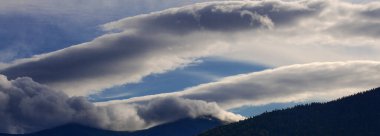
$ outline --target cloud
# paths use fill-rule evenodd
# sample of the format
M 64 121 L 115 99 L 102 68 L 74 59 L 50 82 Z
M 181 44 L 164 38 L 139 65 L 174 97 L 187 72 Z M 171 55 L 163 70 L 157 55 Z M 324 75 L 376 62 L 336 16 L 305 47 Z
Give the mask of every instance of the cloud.
M 339 3 L 335 2 L 333 6 L 338 7 L 341 13 L 336 13 L 340 18 L 335 24 L 331 26 L 331 28 L 327 31 L 329 31 L 340 36 L 347 36 L 352 37 L 354 36 L 367 37 L 370 39 L 378 37 L 380 33 L 380 29 L 378 29 L 379 24 L 380 26 L 380 21 L 378 18 L 380 15 L 380 3 L 378 2 L 372 2 L 365 4 L 361 4 L 363 5 L 357 4 Z
M 174 7 L 205 1 L 206 0 L 194 0 L 190 1 L 182 0 L 171 1 L 163 0 L 157 0 L 153 1 L 149 0 L 109 0 L 105 1 L 99 0 L 86 1 L 80 0 L 53 1 L 45 0 L 30 0 L 26 1 L 0 1 L 0 29 L 0 62 L 9 62 L 16 59 L 30 57 L 36 54 L 46 53 L 88 41 L 105 33 L 98 26 L 105 23 L 130 16 L 162 10 L 167 8 Z M 127 4 L 128 8 L 124 8 Z
M 156 33 L 163 33 L 186 34 L 199 31 L 233 32 L 245 30 L 251 30 L 258 27 L 271 28 L 275 25 L 279 27 L 296 22 L 303 17 L 311 16 L 321 11 L 324 7 L 323 2 L 312 2 L 306 3 L 286 2 L 273 0 L 271 1 L 239 1 L 217 2 L 200 3 L 188 6 L 161 11 L 148 14 L 131 17 L 103 25 L 104 29 L 109 31 L 114 30 L 123 30 Z
M 107 29 L 117 29 L 122 31 L 104 35 L 89 42 L 73 46 L 57 51 L 45 54 L 37 55 L 31 58 L 17 60 L 10 64 L 7 68 L 0 70 L 0 73 L 8 76 L 8 78 L 14 79 L 18 77 L 27 76 L 32 78 L 36 81 L 50 86 L 59 90 L 63 90 L 70 95 L 86 95 L 91 92 L 119 85 L 138 82 L 144 77 L 152 74 L 165 72 L 185 65 L 197 58 L 217 53 L 224 50 L 225 46 L 224 42 L 218 40 L 230 36 L 221 34 L 218 32 L 231 32 L 249 29 L 265 29 L 285 25 L 302 17 L 318 12 L 322 4 L 313 2 L 305 4 L 276 1 L 267 1 L 263 2 L 221 2 L 200 4 L 133 17 L 105 25 Z
M 66 48 L 62 50 L 46 54 L 36 56 L 32 58 L 23 60 L 20 63 L 16 62 L 16 64 L 1 71 L 4 74 L 13 79 L 24 76 L 30 76 L 35 80 L 61 90 L 65 90 L 69 95 L 84 95 L 92 91 L 123 84 L 137 82 L 143 77 L 150 74 L 164 72 L 181 66 L 189 62 L 196 57 L 199 57 L 209 53 L 214 46 L 205 47 L 198 47 L 179 42 L 176 38 L 180 39 L 180 37 L 154 36 L 149 36 L 137 35 L 126 33 L 119 33 L 117 34 L 111 34 L 103 36 L 91 42 Z
M 146 105 L 136 104 L 119 104 L 103 106 L 96 106 L 83 97 L 70 97 L 63 93 L 52 89 L 46 86 L 33 81 L 31 78 L 24 77 L 13 80 L 9 80 L 4 76 L 0 74 L 0 119 L 2 122 L 0 125 L 0 133 L 28 133 L 69 123 L 79 123 L 84 125 L 106 129 L 123 131 L 130 130 L 138 130 L 175 120 L 185 118 L 195 118 L 201 116 L 212 116 L 226 122 L 236 121 L 244 117 L 222 110 L 216 103 L 209 103 L 203 101 L 172 97 L 152 99 Z M 174 111 L 179 114 L 173 114 Z
M 279 102 L 293 102 L 324 99 L 328 100 L 377 86 L 380 65 L 378 61 L 346 61 L 350 60 L 380 60 L 376 26 L 378 25 L 376 6 L 372 7 L 368 4 L 353 4 L 337 1 L 309 1 L 287 2 L 271 0 L 267 1 L 217 2 L 191 5 L 128 18 L 106 24 L 103 27 L 108 33 L 91 41 L 46 54 L 37 55 L 32 58 L 20 59 L 8 64 L 0 64 L 0 73 L 6 75 L 11 81 L 4 76 L 0 76 L 0 119 L 5 120 L 0 126 L 0 131 L 12 133 L 30 132 L 70 122 L 74 122 L 101 128 L 116 130 L 137 130 L 182 118 L 210 115 L 226 121 L 236 121 L 242 117 L 223 110 L 246 105 L 258 105 Z M 212 55 L 242 61 L 256 62 L 273 66 L 283 66 L 275 69 L 223 78 L 219 81 L 192 87 L 180 92 L 138 97 L 132 99 L 93 104 L 82 97 L 69 97 L 80 95 L 86 95 L 92 92 L 119 85 L 138 82 L 144 77 L 153 74 L 166 72 L 184 66 L 199 58 Z M 316 61 L 342 61 L 340 62 L 322 62 L 285 66 L 290 64 L 315 62 Z M 172 112 L 179 112 L 174 116 Z
M 294 64 L 329 61 L 371 60 L 380 61 L 378 54 L 380 52 L 378 36 L 379 20 L 376 13 L 379 8 L 379 2 L 373 2 L 365 4 L 352 3 L 336 0 L 327 0 L 320 3 L 323 8 L 314 14 L 311 14 L 296 21 L 285 27 L 275 27 L 274 29 L 240 33 L 236 35 L 231 35 L 229 41 L 225 44 L 231 45 L 228 52 L 221 53 L 216 56 L 234 60 L 258 63 L 275 67 Z
M 189 88 L 179 92 L 161 94 L 131 98 L 126 100 L 118 100 L 101 103 L 97 105 L 106 105 L 112 103 L 139 103 L 147 101 L 154 98 L 167 97 L 180 97 L 188 99 L 205 101 L 210 102 L 215 102 L 223 108 L 228 109 L 239 107 L 245 105 L 263 105 L 273 103 L 316 101 L 325 101 L 330 100 L 376 87 L 380 85 L 378 82 L 380 78 L 378 74 L 380 71 L 380 62 L 374 61 L 352 61 L 348 62 L 319 62 L 307 64 L 302 64 L 286 66 L 259 72 L 238 75 L 224 78 L 219 81 L 205 84 Z
M 50 127 L 76 120 L 89 119 L 94 117 L 87 113 L 92 111 L 97 109 L 84 98 L 80 97 L 71 98 L 67 97 L 64 93 L 52 90 L 46 86 L 34 82 L 29 78 L 20 78 L 10 81 L 9 82 L 5 76 L 1 75 L 0 78 L 0 118 L 2 122 L 0 126 L 0 132 L 16 133 L 25 132 L 42 129 L 43 128 Z
M 378 8 L 378 3 L 356 4 L 333 0 L 325 1 L 305 1 L 287 2 L 274 0 L 266 1 L 246 1 L 212 2 L 203 3 L 130 17 L 103 25 L 103 27 L 109 34 L 101 36 L 89 42 L 69 47 L 61 50 L 24 59 L 17 60 L 2 68 L 0 72 L 12 79 L 19 77 L 26 76 L 59 90 L 63 90 L 70 95 L 84 95 L 115 86 L 138 82 L 148 75 L 166 72 L 186 65 L 199 58 L 207 56 L 213 56 L 240 61 L 246 61 L 275 67 L 293 64 L 327 61 L 371 60 L 379 61 L 380 46 L 375 46 L 380 42 L 377 38 L 377 26 L 380 22 L 375 18 Z
M 141 0 L 130 0 L 126 1 L 122 0 L 112 0 L 104 1 L 100 0 L 86 1 L 82 1 L 70 0 L 55 2 L 47 0 L 31 0 L 27 1 L 0 1 L 0 11 L 4 14 L 9 14 L 16 13 L 27 14 L 39 17 L 38 15 L 66 16 L 84 19 L 76 21 L 86 21 L 90 20 L 94 21 L 99 20 L 104 20 L 101 18 L 108 18 L 117 19 L 128 16 L 159 10 L 175 6 L 179 6 L 193 3 L 198 2 L 207 1 L 203 0 L 185 1 L 186 0 L 169 1 L 157 0 L 159 1 Z M 128 5 L 128 8 L 125 8 L 125 5 Z

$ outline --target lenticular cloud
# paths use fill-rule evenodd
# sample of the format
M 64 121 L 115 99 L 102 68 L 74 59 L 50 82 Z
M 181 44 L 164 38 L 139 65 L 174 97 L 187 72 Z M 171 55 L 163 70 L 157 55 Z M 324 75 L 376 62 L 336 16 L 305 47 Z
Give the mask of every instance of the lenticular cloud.
M 0 69 L 1 73 L 12 79 L 19 77 L 27 76 L 40 83 L 46 84 L 56 89 L 65 91 L 69 96 L 82 96 L 97 91 L 119 85 L 138 82 L 144 77 L 153 74 L 166 72 L 185 65 L 198 58 L 212 55 L 219 52 L 223 52 L 229 46 L 224 39 L 229 39 L 230 35 L 245 31 L 263 30 L 284 27 L 292 24 L 292 23 L 320 12 L 323 6 L 320 2 L 300 3 L 293 3 L 277 1 L 267 1 L 263 2 L 215 2 L 199 4 L 131 17 L 104 25 L 104 29 L 110 32 L 89 42 L 77 45 L 53 52 L 15 61 L 7 66 L 6 68 Z

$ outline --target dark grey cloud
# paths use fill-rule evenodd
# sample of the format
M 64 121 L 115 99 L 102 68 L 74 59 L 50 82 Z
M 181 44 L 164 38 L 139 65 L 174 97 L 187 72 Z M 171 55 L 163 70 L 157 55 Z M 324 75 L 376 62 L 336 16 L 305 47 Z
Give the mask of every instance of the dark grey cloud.
M 223 49 L 223 46 L 217 44 L 219 39 L 225 39 L 214 33 L 244 30 L 255 30 L 255 28 L 268 28 L 285 25 L 302 17 L 319 12 L 324 5 L 319 2 L 302 3 L 298 2 L 266 1 L 261 2 L 213 2 L 193 5 L 180 8 L 170 9 L 163 11 L 129 18 L 105 25 L 105 28 L 121 30 L 121 32 L 107 34 L 97 38 L 92 41 L 49 53 L 35 56 L 31 58 L 17 60 L 8 65 L 8 67 L 0 70 L 0 73 L 8 76 L 9 78 L 14 79 L 18 77 L 27 76 L 32 78 L 36 81 L 50 86 L 56 89 L 65 91 L 70 95 L 85 95 L 91 92 L 123 84 L 137 82 L 147 75 L 165 72 L 187 64 L 194 59 L 205 56 Z
M 0 119 L 2 122 L 0 125 L 0 132 L 17 133 L 29 132 L 52 127 L 70 122 L 74 122 L 82 120 L 88 120 L 88 122 L 95 122 L 96 118 L 88 112 L 94 112 L 97 110 L 95 106 L 82 97 L 74 97 L 70 98 L 65 94 L 61 92 L 53 90 L 46 86 L 37 83 L 28 78 L 18 78 L 9 82 L 4 75 L 0 77 Z
M 233 32 L 245 30 L 249 30 L 260 27 L 273 27 L 273 25 L 279 27 L 291 24 L 304 17 L 309 17 L 320 12 L 326 5 L 322 2 L 312 2 L 302 5 L 298 3 L 293 3 L 280 1 L 244 2 L 219 2 L 201 3 L 185 7 L 172 9 L 160 12 L 123 19 L 119 21 L 109 23 L 104 26 L 105 30 L 122 30 L 139 28 L 137 31 L 144 33 L 159 33 L 166 32 L 164 33 L 185 34 L 200 30 L 208 31 L 229 32 Z
M 101 31 L 98 26 L 105 23 L 127 17 L 139 14 L 166 9 L 167 8 L 179 6 L 205 1 L 206 0 L 191 0 L 193 1 L 179 0 L 172 1 L 164 0 L 157 0 L 153 1 L 149 0 L 109 0 L 105 1 L 101 0 L 93 0 L 89 1 L 79 0 L 68 0 L 64 1 L 50 0 L 30 0 L 26 1 L 0 1 L 0 57 L 0 62 L 9 62 L 16 59 L 30 57 L 36 54 L 46 53 L 88 41 L 105 33 Z
M 126 83 L 138 82 L 143 77 L 150 74 L 164 72 L 175 68 L 190 62 L 193 58 L 200 57 L 207 54 L 212 46 L 197 46 L 187 45 L 181 37 L 169 36 L 163 36 L 137 35 L 124 32 L 121 33 L 105 35 L 90 42 L 74 46 L 61 50 L 47 54 L 45 54 L 28 59 L 19 63 L 16 61 L 14 65 L 0 71 L 12 79 L 24 76 L 28 76 L 34 79 L 35 81 L 40 82 L 61 90 L 61 89 L 72 95 L 83 95 L 87 94 L 91 91 L 98 90 Z
M 210 115 L 227 122 L 233 122 L 242 119 L 244 117 L 227 112 L 222 109 L 215 103 L 210 103 L 200 100 L 196 100 L 186 99 L 178 97 L 164 97 L 162 98 L 157 98 L 153 99 L 147 103 L 142 104 L 137 106 L 137 111 L 138 115 L 142 118 L 148 123 L 152 123 L 165 122 L 172 121 L 187 117 L 195 118 L 201 116 Z
M 364 20 L 357 21 L 358 16 L 365 18 L 363 14 L 375 14 L 377 7 L 368 5 L 352 4 L 336 1 L 309 1 L 287 2 L 271 0 L 267 1 L 251 1 L 213 2 L 203 3 L 136 16 L 109 23 L 102 26 L 110 33 L 97 38 L 92 41 L 53 52 L 11 62 L 6 68 L 1 68 L 0 72 L 12 79 L 24 76 L 30 77 L 37 81 L 48 85 L 56 89 L 65 91 L 72 95 L 85 95 L 89 93 L 118 85 L 138 82 L 147 75 L 166 72 L 185 65 L 198 58 L 213 54 L 231 45 L 239 51 L 223 56 L 241 60 L 248 59 L 265 64 L 275 65 L 279 63 L 304 63 L 314 61 L 336 60 L 336 61 L 357 59 L 379 59 L 376 56 L 377 48 L 363 46 L 361 50 L 376 50 L 374 54 L 368 55 L 353 51 L 347 44 L 370 44 L 379 33 L 378 28 L 379 23 L 375 20 L 368 17 Z M 249 31 L 253 33 L 244 33 L 242 40 L 228 39 L 238 32 Z M 247 46 L 237 47 L 236 41 L 246 42 Z M 274 49 L 287 49 L 276 54 L 272 53 Z M 354 38 L 363 37 L 368 38 L 361 42 Z M 274 31 L 261 31 L 272 27 Z M 352 37 L 352 40 L 342 39 L 342 37 Z M 263 33 L 254 33 L 255 29 Z M 320 55 L 327 52 L 331 54 L 327 55 Z M 345 45 L 337 47 L 332 45 Z M 305 45 L 299 48 L 299 44 Z M 298 57 L 304 55 L 308 57 Z

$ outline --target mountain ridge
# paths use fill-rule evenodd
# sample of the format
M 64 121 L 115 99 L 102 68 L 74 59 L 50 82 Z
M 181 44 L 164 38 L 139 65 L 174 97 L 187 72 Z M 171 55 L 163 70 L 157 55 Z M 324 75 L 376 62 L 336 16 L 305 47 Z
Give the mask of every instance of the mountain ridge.
M 148 129 L 135 131 L 116 131 L 104 130 L 85 126 L 79 124 L 71 123 L 53 128 L 44 130 L 38 132 L 27 134 L 0 134 L 0 136 L 68 136 L 72 135 L 85 136 L 180 136 L 178 135 L 185 136 L 193 136 L 198 134 L 208 129 L 224 124 L 222 121 L 215 118 L 209 117 L 194 118 L 196 119 L 189 118 L 181 119 L 177 121 L 167 123 L 153 127 Z
M 244 136 L 294 136 L 299 135 L 318 136 L 322 135 L 327 136 L 337 136 L 341 135 L 360 136 L 366 135 L 370 136 L 375 135 L 380 135 L 380 87 L 352 95 L 328 102 L 320 103 L 313 103 L 295 106 L 295 107 L 268 112 L 242 121 L 214 128 L 197 136 L 237 136 L 235 135 Z

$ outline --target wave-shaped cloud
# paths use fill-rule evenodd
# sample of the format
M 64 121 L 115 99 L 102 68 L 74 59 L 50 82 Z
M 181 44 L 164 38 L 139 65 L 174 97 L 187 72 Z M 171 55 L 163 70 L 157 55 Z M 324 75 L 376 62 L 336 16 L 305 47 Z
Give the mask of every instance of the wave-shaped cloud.
M 53 52 L 19 60 L 7 65 L 2 64 L 0 72 L 12 79 L 23 76 L 28 76 L 41 83 L 46 84 L 58 90 L 63 90 L 70 95 L 86 95 L 93 92 L 119 85 L 138 82 L 144 77 L 152 74 L 166 72 L 186 65 L 195 59 L 207 56 L 216 56 L 224 58 L 257 63 L 272 66 L 282 66 L 291 64 L 308 63 L 318 61 L 378 60 L 379 60 L 380 47 L 376 46 L 380 42 L 377 38 L 379 21 L 376 17 L 379 8 L 378 3 L 360 4 L 354 4 L 335 0 L 323 1 L 318 0 L 310 1 L 285 2 L 277 0 L 269 0 L 267 1 L 243 1 L 213 2 L 203 3 L 136 16 L 105 24 L 103 28 L 110 33 L 97 38 L 92 41 Z
M 121 30 L 123 32 L 108 34 L 97 38 L 92 41 L 53 52 L 15 61 L 6 68 L 0 70 L 0 72 L 12 79 L 19 77 L 26 76 L 33 78 L 34 80 L 48 85 L 57 89 L 62 90 L 71 95 L 87 95 L 89 92 L 124 84 L 137 82 L 147 75 L 165 72 L 185 65 L 196 58 L 216 53 L 227 46 L 218 40 L 222 37 L 228 37 L 229 33 L 245 30 L 264 29 L 288 24 L 302 17 L 316 13 L 321 10 L 321 4 L 317 2 L 305 3 L 292 3 L 277 1 L 266 1 L 264 2 L 222 2 L 199 4 L 145 15 L 141 15 L 112 23 L 106 24 L 104 28 Z
M 302 64 L 286 66 L 263 71 L 227 77 L 216 82 L 208 83 L 186 89 L 182 91 L 178 92 L 138 97 L 125 100 L 118 100 L 101 103 L 97 105 L 106 105 L 114 103 L 143 103 L 153 98 L 172 97 L 180 97 L 188 99 L 199 100 L 210 102 L 215 102 L 223 108 L 228 109 L 234 108 L 246 105 L 263 105 L 273 103 L 316 101 L 323 101 L 330 100 L 362 91 L 379 86 L 380 75 L 376 74 L 380 72 L 380 62 L 374 61 L 352 61 L 350 62 L 322 62 L 306 64 Z

